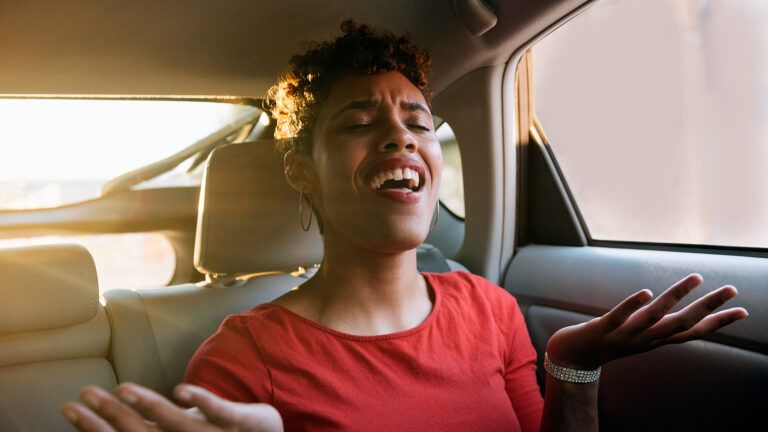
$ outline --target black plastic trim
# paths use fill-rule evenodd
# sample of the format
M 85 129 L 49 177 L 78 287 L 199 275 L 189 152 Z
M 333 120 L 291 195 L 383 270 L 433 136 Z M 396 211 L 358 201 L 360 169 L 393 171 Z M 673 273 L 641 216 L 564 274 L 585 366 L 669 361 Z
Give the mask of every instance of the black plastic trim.
M 521 184 L 519 192 L 524 203 L 520 211 L 524 214 L 520 222 L 520 231 L 524 231 L 518 238 L 518 248 L 530 243 L 575 246 L 584 246 L 588 244 L 587 233 L 582 231 L 583 227 L 578 215 L 578 209 L 572 206 L 573 201 L 568 188 L 551 153 L 545 145 L 532 140 L 523 151 L 525 167 L 525 179 Z
M 768 248 L 733 247 L 731 246 L 709 245 L 686 244 L 680 243 L 664 243 L 642 242 L 623 241 L 599 240 L 590 239 L 589 246 L 627 249 L 650 250 L 710 254 L 734 256 L 741 256 L 763 258 L 768 258 Z

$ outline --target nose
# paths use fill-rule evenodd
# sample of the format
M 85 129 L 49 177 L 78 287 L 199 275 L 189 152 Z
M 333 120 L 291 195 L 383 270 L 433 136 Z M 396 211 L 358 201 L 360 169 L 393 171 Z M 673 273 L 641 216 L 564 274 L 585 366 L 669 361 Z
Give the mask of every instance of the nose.
M 419 148 L 414 135 L 404 123 L 398 118 L 392 118 L 387 121 L 378 146 L 379 150 L 383 152 L 396 152 L 404 150 L 414 152 Z

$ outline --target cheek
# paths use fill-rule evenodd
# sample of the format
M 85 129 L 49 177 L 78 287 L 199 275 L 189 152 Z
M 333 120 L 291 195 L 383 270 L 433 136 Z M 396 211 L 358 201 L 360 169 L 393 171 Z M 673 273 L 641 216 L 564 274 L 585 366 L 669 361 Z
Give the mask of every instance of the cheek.
M 424 156 L 431 169 L 432 181 L 434 185 L 434 189 L 438 189 L 441 183 L 442 176 L 443 162 L 443 158 L 441 150 L 439 144 L 436 144 L 436 149 L 431 152 L 427 155 Z
M 356 169 L 359 165 L 358 156 L 354 151 L 343 148 L 320 152 L 316 155 L 315 162 L 318 182 L 317 187 L 318 192 L 322 199 L 329 200 L 334 200 L 342 195 L 348 195 L 354 192 L 349 188 L 354 185 Z

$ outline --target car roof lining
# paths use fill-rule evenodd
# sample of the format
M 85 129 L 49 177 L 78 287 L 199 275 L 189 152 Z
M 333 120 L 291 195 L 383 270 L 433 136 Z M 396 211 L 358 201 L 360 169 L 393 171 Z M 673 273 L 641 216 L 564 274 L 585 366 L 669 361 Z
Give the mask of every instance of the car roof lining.
M 550 0 L 486 1 L 498 15 L 498 24 L 480 37 L 473 36 L 456 16 L 451 2 L 440 0 L 415 1 L 407 0 L 333 0 L 322 2 L 202 1 L 191 4 L 182 0 L 155 2 L 147 0 L 115 3 L 92 0 L 75 0 L 71 2 L 20 2 L 4 5 L 0 17 L 0 39 L 3 43 L 3 66 L 0 70 L 0 94 L 117 95 L 220 95 L 260 97 L 284 68 L 290 56 L 302 48 L 302 42 L 336 36 L 341 21 L 351 18 L 399 33 L 407 30 L 416 42 L 430 50 L 434 58 L 435 73 L 431 85 L 437 94 L 453 81 L 477 68 L 506 62 L 515 50 L 539 33 L 586 2 L 582 0 Z

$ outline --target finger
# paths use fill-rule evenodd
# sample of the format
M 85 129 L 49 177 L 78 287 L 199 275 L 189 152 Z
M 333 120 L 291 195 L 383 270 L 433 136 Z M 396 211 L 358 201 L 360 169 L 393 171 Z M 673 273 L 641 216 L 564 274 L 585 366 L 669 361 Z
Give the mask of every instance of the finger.
M 226 400 L 203 388 L 191 385 L 184 384 L 177 387 L 174 392 L 177 399 L 186 404 L 198 407 L 210 422 L 224 428 L 247 425 L 253 430 L 283 430 L 282 418 L 279 413 L 273 406 L 262 403 L 239 403 Z
M 93 386 L 89 386 L 80 391 L 80 397 L 87 407 L 109 424 L 113 428 L 118 431 L 146 431 L 151 430 L 140 415 L 117 399 L 116 397 L 102 389 Z
M 117 389 L 116 394 L 120 399 L 142 414 L 148 419 L 153 421 L 164 431 L 213 431 L 216 429 L 198 417 L 188 413 L 185 409 L 179 407 L 161 395 L 151 390 L 135 384 L 128 383 L 122 385 Z
M 115 429 L 111 427 L 108 423 L 96 414 L 87 408 L 77 403 L 68 403 L 63 406 L 61 412 L 68 422 L 80 431 L 85 432 L 115 432 Z
M 626 322 L 629 317 L 653 297 L 653 293 L 649 290 L 645 289 L 638 292 L 628 297 L 599 319 L 600 323 L 606 331 L 611 331 L 619 327 Z
M 701 284 L 703 280 L 699 274 L 691 274 L 673 285 L 665 291 L 649 304 L 639 310 L 628 319 L 626 323 L 625 330 L 629 333 L 638 333 L 647 329 L 664 318 L 669 311 L 684 297 L 692 290 Z
M 737 307 L 715 313 L 708 316 L 702 320 L 692 328 L 684 332 L 678 333 L 670 337 L 660 341 L 659 345 L 681 343 L 700 338 L 723 327 L 748 316 L 748 312 L 743 308 Z
M 702 320 L 711 314 L 729 300 L 737 295 L 737 290 L 732 286 L 725 286 L 702 297 L 678 312 L 668 315 L 646 332 L 647 340 L 654 340 L 667 338 L 675 334 L 687 331 L 694 327 Z
M 191 407 L 186 410 L 187 413 L 191 416 L 198 418 L 202 420 L 206 420 L 206 418 L 199 408 L 195 407 Z
M 238 422 L 240 414 L 239 410 L 235 410 L 232 402 L 224 400 L 213 393 L 203 388 L 192 385 L 183 384 L 176 387 L 174 391 L 174 395 L 176 399 L 185 404 L 198 408 L 209 421 L 220 426 L 228 426 Z

